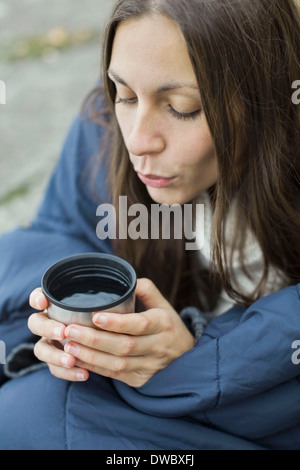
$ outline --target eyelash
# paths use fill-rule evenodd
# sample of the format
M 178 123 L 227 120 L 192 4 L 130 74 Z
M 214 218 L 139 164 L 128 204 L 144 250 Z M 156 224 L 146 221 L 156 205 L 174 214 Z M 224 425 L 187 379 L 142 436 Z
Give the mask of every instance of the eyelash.
M 136 102 L 136 98 L 126 99 L 119 98 L 118 101 L 115 102 L 115 104 L 134 104 Z
M 174 109 L 171 105 L 169 105 L 168 110 L 168 111 L 171 115 L 177 119 L 185 121 L 191 120 L 195 120 L 200 114 L 201 110 L 196 111 L 191 113 L 180 113 Z M 136 98 L 126 99 L 119 98 L 115 103 L 116 104 L 120 104 L 131 105 L 135 103 L 136 102 Z
M 189 120 L 194 120 L 199 116 L 201 112 L 200 110 L 190 113 L 180 113 L 173 108 L 173 107 L 169 105 L 168 112 L 174 117 L 180 120 L 188 121 Z

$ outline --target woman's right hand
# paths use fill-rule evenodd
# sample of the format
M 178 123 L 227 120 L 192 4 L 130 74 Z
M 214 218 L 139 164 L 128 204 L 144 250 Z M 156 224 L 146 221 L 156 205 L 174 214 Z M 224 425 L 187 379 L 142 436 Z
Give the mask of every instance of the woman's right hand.
M 46 362 L 52 374 L 59 378 L 71 381 L 84 381 L 88 379 L 89 375 L 87 370 L 77 367 L 75 357 L 65 352 L 60 342 L 65 339 L 65 325 L 48 317 L 46 310 L 48 306 L 48 302 L 41 289 L 37 288 L 30 294 L 29 302 L 32 308 L 43 311 L 40 313 L 35 313 L 30 316 L 28 320 L 28 326 L 32 333 L 42 338 L 35 344 L 34 352 L 37 358 L 43 362 Z

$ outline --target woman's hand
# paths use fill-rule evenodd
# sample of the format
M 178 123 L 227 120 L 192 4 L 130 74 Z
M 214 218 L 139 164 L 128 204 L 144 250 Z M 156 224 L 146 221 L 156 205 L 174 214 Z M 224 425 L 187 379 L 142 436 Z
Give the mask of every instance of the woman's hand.
M 34 352 L 37 358 L 42 361 L 47 363 L 52 374 L 56 377 L 71 381 L 84 381 L 88 379 L 89 375 L 87 370 L 75 367 L 76 358 L 64 352 L 61 341 L 65 340 L 65 331 L 66 327 L 63 323 L 50 319 L 47 314 L 48 301 L 42 292 L 41 288 L 37 288 L 31 293 L 29 302 L 32 307 L 37 310 L 45 310 L 41 313 L 35 313 L 30 316 L 28 320 L 28 327 L 34 334 L 42 337 L 35 345 Z
M 29 327 L 32 332 L 44 337 L 36 344 L 35 353 L 39 359 L 47 362 L 52 373 L 57 376 L 69 380 L 86 380 L 88 376 L 88 371 L 119 380 L 134 387 L 142 386 L 157 372 L 165 367 L 194 346 L 194 338 L 186 327 L 177 313 L 149 279 L 138 279 L 136 293 L 146 309 L 140 313 L 119 314 L 108 312 L 98 312 L 93 317 L 93 321 L 97 329 L 73 324 L 66 327 L 60 323 L 48 319 L 45 314 L 33 314 L 29 319 Z M 70 339 L 65 345 L 63 350 L 58 349 L 53 340 Z M 37 308 L 35 298 L 43 294 L 37 289 L 31 296 L 30 302 L 33 307 Z M 46 308 L 47 299 L 40 297 L 40 308 Z

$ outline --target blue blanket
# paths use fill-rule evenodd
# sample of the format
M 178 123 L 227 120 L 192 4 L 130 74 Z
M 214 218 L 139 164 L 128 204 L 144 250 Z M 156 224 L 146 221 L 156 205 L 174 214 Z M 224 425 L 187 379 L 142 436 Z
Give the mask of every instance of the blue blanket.
M 295 285 L 259 300 L 247 309 L 233 308 L 223 315 L 211 321 L 194 348 L 173 362 L 140 388 L 132 388 L 120 382 L 92 374 L 86 383 L 72 383 L 55 378 L 49 372 L 47 367 L 29 369 L 15 378 L 6 377 L 4 366 L 0 365 L 0 449 L 178 449 L 183 450 L 208 449 L 300 449 L 300 366 L 292 358 L 292 343 L 300 338 L 300 285 Z M 105 164 L 100 165 L 94 187 L 87 183 L 92 179 L 103 132 L 99 125 L 77 117 L 72 125 L 59 160 L 36 218 L 28 229 L 19 229 L 0 237 L 0 340 L 5 341 L 7 356 L 21 344 L 35 343 L 36 339 L 27 328 L 27 320 L 31 310 L 28 303 L 29 292 L 40 285 L 42 274 L 49 265 L 60 258 L 73 254 L 93 251 L 112 252 L 111 242 L 98 240 L 96 233 L 97 218 L 96 209 L 101 202 L 109 202 Z

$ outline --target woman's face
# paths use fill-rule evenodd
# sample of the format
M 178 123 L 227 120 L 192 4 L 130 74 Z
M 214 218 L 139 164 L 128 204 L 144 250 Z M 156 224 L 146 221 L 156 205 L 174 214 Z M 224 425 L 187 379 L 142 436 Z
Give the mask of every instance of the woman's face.
M 116 87 L 116 96 L 115 113 L 132 163 L 137 175 L 146 186 L 150 196 L 156 203 L 179 204 L 186 203 L 217 182 L 217 163 L 213 143 L 201 105 L 201 98 L 193 68 L 189 56 L 184 38 L 176 23 L 164 16 L 146 16 L 141 18 L 124 21 L 117 27 L 108 74 Z

